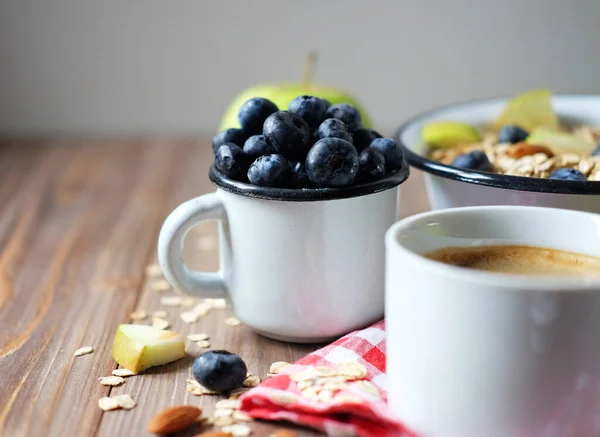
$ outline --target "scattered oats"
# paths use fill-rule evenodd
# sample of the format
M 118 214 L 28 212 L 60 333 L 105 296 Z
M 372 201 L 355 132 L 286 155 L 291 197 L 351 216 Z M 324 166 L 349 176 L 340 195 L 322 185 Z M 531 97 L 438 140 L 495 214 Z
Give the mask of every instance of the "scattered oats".
M 291 363 L 280 361 L 271 364 L 269 371 L 270 374 L 277 374 L 283 369 L 289 365 Z
M 85 346 L 78 349 L 74 352 L 74 356 L 76 357 L 92 353 L 93 351 L 93 347 L 91 346 Z
M 308 380 L 313 379 L 317 377 L 317 375 L 313 367 L 309 367 L 299 372 L 294 373 L 290 375 L 290 379 L 297 382 L 305 380 Z
M 338 373 L 336 369 L 332 367 L 324 366 L 316 366 L 314 369 L 318 377 L 323 377 L 336 376 Z
M 560 156 L 560 159 L 561 165 L 566 166 L 575 165 L 579 163 L 580 157 L 576 154 L 564 154 Z
M 215 249 L 217 245 L 217 239 L 215 235 L 203 235 L 198 238 L 197 243 L 197 248 L 201 251 L 207 252 Z
M 183 297 L 181 301 L 181 306 L 186 307 L 190 307 L 195 305 L 198 303 L 198 299 L 191 297 L 187 296 L 189 297 Z
M 168 314 L 167 313 L 165 310 L 157 310 L 153 312 L 152 315 L 153 318 L 163 318 L 167 317 Z
M 241 424 L 235 424 L 221 428 L 221 431 L 230 433 L 235 437 L 245 437 L 250 435 L 251 433 L 251 429 L 247 425 Z
M 270 400 L 277 404 L 285 404 L 294 403 L 298 402 L 298 399 L 296 395 L 288 392 L 282 391 L 276 391 L 269 396 Z
M 321 387 L 311 386 L 301 390 L 301 393 L 303 397 L 312 401 L 319 401 L 319 396 L 318 396 L 321 390 Z
M 261 381 L 259 376 L 255 375 L 250 375 L 244 380 L 243 385 L 243 386 L 248 387 L 255 387 L 260 384 Z
M 591 173 L 592 170 L 595 166 L 595 162 L 589 159 L 582 159 L 579 163 L 578 167 L 579 171 L 580 171 L 587 176 Z
M 227 302 L 225 299 L 219 298 L 221 299 L 211 299 L 211 304 L 212 308 L 217 309 L 226 309 L 227 307 Z
M 205 340 L 202 340 L 195 343 L 200 347 L 205 349 L 210 347 L 211 346 L 209 342 Z
M 244 412 L 237 410 L 236 409 L 233 413 L 233 419 L 236 421 L 248 422 L 253 420 L 251 416 L 250 416 Z
M 112 375 L 116 376 L 125 377 L 137 375 L 137 374 L 127 369 L 123 368 L 119 368 L 112 371 Z
M 322 390 L 318 395 L 318 401 L 320 402 L 329 404 L 333 399 L 333 392 L 329 390 Z
M 133 400 L 129 394 L 121 394 L 123 395 L 118 395 L 113 397 L 118 403 L 119 407 L 123 408 L 124 409 L 131 409 L 135 407 L 137 403 Z
M 213 391 L 210 390 L 200 384 L 195 380 L 191 379 L 186 380 L 187 384 L 187 388 L 186 386 L 187 391 L 194 395 L 199 396 L 213 394 L 218 394 L 217 392 Z
M 588 178 L 588 180 L 593 181 L 600 181 L 600 169 L 597 169 L 592 172 Z
M 150 277 L 158 277 L 162 276 L 162 270 L 159 264 L 152 264 L 145 267 L 145 274 Z
M 335 392 L 341 390 L 343 390 L 347 388 L 347 384 L 343 382 L 327 382 L 322 386 L 324 390 L 329 390 Z
M 114 410 L 119 408 L 119 402 L 114 398 L 107 397 L 103 397 L 98 400 L 98 405 L 101 410 L 106 411 Z
M 236 389 L 231 392 L 230 391 L 230 395 L 229 399 L 232 400 L 237 400 L 238 398 L 249 390 L 249 388 L 238 388 L 240 389 Z
M 345 384 L 346 381 L 354 378 L 350 377 L 341 375 L 335 375 L 337 376 L 326 377 L 316 378 L 318 379 L 314 382 L 319 385 L 334 384 Z
M 357 379 L 361 379 L 367 376 L 367 370 L 365 366 L 355 361 L 344 361 L 338 363 L 338 372 L 340 375 L 353 377 Z
M 125 381 L 126 380 L 122 377 L 118 376 L 108 376 L 104 377 L 99 377 L 99 381 L 101 385 L 110 386 L 118 386 L 124 383 Z
M 226 399 L 222 399 L 215 404 L 215 409 L 231 409 L 235 410 L 240 408 L 240 401 L 236 400 Z
M 160 292 L 169 290 L 171 287 L 169 283 L 165 280 L 161 279 L 162 280 L 157 280 L 150 283 L 149 287 L 154 291 L 156 291 Z
M 201 302 L 195 306 L 192 310 L 200 316 L 204 316 L 205 315 L 212 309 L 211 305 L 205 302 Z
M 237 318 L 233 317 L 230 317 L 225 320 L 225 324 L 226 324 L 229 326 L 234 327 L 240 325 L 241 323 Z
M 172 295 L 174 296 L 166 296 L 161 298 L 160 300 L 160 304 L 165 306 L 172 307 L 180 306 L 182 301 L 182 297 L 180 296 Z
M 231 417 L 233 414 L 234 410 L 232 409 L 220 408 L 222 409 L 217 409 L 213 412 L 213 416 L 214 418 L 223 417 Z
M 374 384 L 369 381 L 365 380 L 360 380 L 352 383 L 352 387 L 354 388 L 358 388 L 359 390 L 379 397 L 380 395 L 379 390 Z
M 297 386 L 298 390 L 302 391 L 303 390 L 314 385 L 314 380 L 312 379 L 307 379 L 309 380 L 304 380 L 297 382 Z
M 221 417 L 213 418 L 212 422 L 215 427 L 219 427 L 233 425 L 235 422 L 233 418 L 234 417 L 228 416 L 226 417 Z
M 198 313 L 191 311 L 185 311 L 180 313 L 180 317 L 183 322 L 189 324 L 195 323 L 199 320 L 200 316 Z
M 130 314 L 130 318 L 135 321 L 143 320 L 147 318 L 147 313 L 143 310 L 138 310 L 136 311 L 135 311 Z
M 208 334 L 204 333 L 195 333 L 187 335 L 187 340 L 195 342 L 206 340 L 210 339 L 209 338 Z
M 362 403 L 362 398 L 354 394 L 350 393 L 340 393 L 334 397 L 331 403 L 334 404 L 360 403 Z
M 154 318 L 152 322 L 152 326 L 157 329 L 164 330 L 168 329 L 170 327 L 170 323 L 167 320 L 159 318 Z

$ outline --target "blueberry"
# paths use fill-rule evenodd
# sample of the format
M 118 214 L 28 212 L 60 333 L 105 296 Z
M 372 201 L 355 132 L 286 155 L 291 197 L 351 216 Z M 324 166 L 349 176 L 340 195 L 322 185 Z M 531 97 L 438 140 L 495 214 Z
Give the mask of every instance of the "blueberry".
M 479 150 L 474 150 L 474 151 L 460 155 L 452 161 L 453 166 L 467 169 L 492 172 L 493 168 L 487 156 L 483 151 Z
M 228 392 L 241 387 L 246 377 L 247 371 L 247 367 L 243 360 L 237 355 L 224 350 L 212 350 L 199 355 L 194 361 L 192 367 L 192 373 L 195 379 L 203 386 L 210 390 L 222 393 Z
M 369 147 L 361 152 L 358 157 L 359 171 L 359 179 L 364 182 L 374 181 L 383 178 L 386 172 L 385 165 L 385 158 L 381 152 L 373 148 Z
M 363 150 L 370 146 L 373 140 L 383 137 L 379 133 L 371 129 L 363 128 L 358 128 L 353 134 L 353 143 L 355 147 L 359 153 Z
M 600 156 L 600 143 L 599 143 L 594 151 L 593 151 L 591 156 Z
M 327 118 L 335 118 L 340 120 L 344 122 L 347 126 L 350 133 L 352 133 L 361 127 L 362 120 L 361 119 L 361 115 L 357 108 L 352 105 L 348 104 L 337 104 L 330 107 L 327 111 Z
M 213 153 L 217 154 L 216 153 L 220 146 L 226 143 L 232 143 L 242 148 L 247 137 L 242 130 L 233 128 L 229 128 L 219 133 L 213 137 L 212 144 Z
M 397 145 L 393 139 L 387 138 L 376 138 L 371 142 L 370 147 L 375 149 L 379 151 L 385 158 L 385 162 L 386 170 L 389 171 L 395 170 L 401 167 L 403 163 L 403 154 L 401 148 Z
M 291 173 L 289 177 L 288 184 L 291 188 L 307 188 L 312 185 L 310 180 L 307 175 L 304 163 L 295 161 L 290 162 Z
M 272 187 L 283 186 L 287 179 L 287 178 L 291 171 L 289 163 L 282 155 L 275 154 L 258 157 L 250 166 L 247 175 L 250 182 L 255 185 Z
M 247 171 L 249 162 L 249 158 L 240 147 L 232 143 L 225 143 L 218 148 L 215 158 L 215 164 L 218 170 L 226 176 L 232 179 L 239 180 L 243 180 Z
M 245 141 L 243 148 L 244 152 L 251 157 L 255 158 L 264 155 L 276 153 L 272 146 L 267 143 L 263 135 L 254 135 L 249 138 Z
M 313 128 L 319 126 L 326 117 L 327 106 L 325 102 L 317 97 L 304 95 L 295 98 L 288 106 L 289 111 L 297 115 L 306 121 L 309 126 Z
M 562 180 L 582 181 L 586 181 L 587 179 L 585 175 L 579 171 L 575 169 L 571 168 L 561 168 L 556 170 L 550 174 L 549 179 Z
M 309 179 L 316 185 L 320 187 L 335 187 L 346 186 L 352 184 L 358 172 L 358 158 L 356 150 L 353 145 L 346 141 L 338 138 L 324 138 L 315 143 L 308 153 L 306 160 L 306 168 Z
M 325 99 L 321 99 L 324 103 L 327 111 L 332 105 L 331 102 Z
M 264 124 L 263 132 L 265 139 L 274 149 L 276 153 L 284 155 L 287 159 L 304 159 L 311 145 L 311 132 L 309 126 L 303 119 L 292 113 L 287 111 L 278 111 L 267 118 Z
M 318 129 L 318 134 L 320 139 L 327 138 L 339 138 L 347 141 L 351 143 L 353 142 L 352 136 L 348 131 L 347 125 L 340 120 L 334 118 L 330 118 L 322 122 Z
M 238 119 L 243 130 L 248 136 L 262 133 L 263 125 L 268 116 L 278 111 L 278 107 L 272 102 L 266 99 L 257 97 L 246 101 L 242 106 L 238 114 Z
M 501 128 L 498 133 L 498 143 L 509 143 L 514 144 L 525 140 L 529 135 L 527 131 L 517 126 L 511 125 L 506 125 Z

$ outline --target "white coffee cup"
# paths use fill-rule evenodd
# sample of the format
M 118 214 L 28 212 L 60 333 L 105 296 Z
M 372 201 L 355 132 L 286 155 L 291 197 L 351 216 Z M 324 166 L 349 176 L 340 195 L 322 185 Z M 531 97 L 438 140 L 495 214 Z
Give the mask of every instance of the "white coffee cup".
M 398 218 L 398 185 L 408 178 L 408 168 L 405 164 L 398 172 L 382 180 L 352 187 L 299 190 L 259 187 L 227 179 L 212 167 L 210 176 L 218 191 L 185 202 L 172 212 L 163 225 L 159 238 L 158 257 L 166 279 L 176 288 L 195 297 L 228 298 L 235 314 L 243 323 L 267 337 L 294 342 L 320 342 L 330 340 L 383 318 L 384 309 L 385 232 Z M 220 271 L 216 273 L 191 272 L 182 261 L 183 237 L 192 227 L 205 220 L 218 220 L 220 224 Z
M 600 215 L 583 212 L 533 207 L 507 206 L 491 206 L 441 210 L 413 216 L 396 223 L 386 234 L 386 302 L 387 366 L 390 406 L 399 419 L 423 437 L 600 437 L 600 280 L 598 276 L 569 277 L 508 275 L 461 268 L 426 259 L 422 254 L 445 247 L 455 246 L 513 244 L 542 247 L 600 256 Z

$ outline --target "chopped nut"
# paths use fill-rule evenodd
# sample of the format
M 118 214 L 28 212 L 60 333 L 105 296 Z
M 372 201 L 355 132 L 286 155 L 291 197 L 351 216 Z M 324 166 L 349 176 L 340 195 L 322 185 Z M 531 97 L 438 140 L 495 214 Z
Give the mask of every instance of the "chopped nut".
M 193 437 L 234 437 L 231 433 L 218 430 L 210 430 L 212 431 L 207 431 L 202 433 L 195 436 Z M 213 424 L 212 423 L 212 422 L 208 424 L 209 425 Z
M 254 387 L 260 384 L 261 380 L 259 379 L 261 378 L 256 375 L 250 375 L 244 380 L 243 385 L 243 386 L 248 387 Z
M 236 318 L 234 317 L 230 317 L 226 319 L 225 322 L 228 326 L 230 326 L 234 327 L 239 325 L 242 323 Z
M 118 376 L 108 376 L 104 377 L 99 377 L 99 381 L 101 385 L 110 386 L 118 386 L 124 383 L 125 381 L 126 380 L 122 377 Z
M 187 340 L 195 342 L 206 340 L 210 339 L 209 338 L 208 334 L 204 333 L 195 333 L 187 335 Z
M 218 409 L 239 409 L 240 405 L 240 401 L 228 399 L 224 399 L 219 401 L 215 404 L 215 408 Z
M 233 419 L 236 421 L 248 422 L 253 420 L 251 416 L 250 416 L 244 412 L 237 410 L 236 409 L 233 413 Z
M 277 429 L 267 437 L 298 437 L 298 434 L 294 431 L 286 429 Z
M 234 437 L 245 437 L 250 435 L 251 433 L 251 429 L 247 425 L 239 424 L 235 424 L 227 426 L 226 426 L 222 428 L 222 431 L 226 432 L 230 432 L 233 436 Z
M 165 280 L 157 280 L 150 283 L 149 286 L 153 291 L 156 291 L 161 292 L 169 290 L 171 287 L 169 283 Z
M 145 267 L 145 274 L 150 277 L 158 277 L 162 276 L 162 268 L 157 264 L 152 264 Z
M 538 153 L 542 153 L 549 157 L 554 156 L 553 152 L 548 148 L 544 146 L 528 144 L 524 142 L 513 144 L 513 145 L 509 147 L 507 151 L 508 155 L 516 159 L 522 158 L 522 157 L 536 154 Z
M 135 311 L 130 314 L 130 318 L 135 321 L 143 320 L 147 318 L 147 314 L 145 311 L 141 310 L 136 310 L 138 311 Z
M 133 400 L 129 394 L 121 394 L 123 395 L 118 395 L 113 397 L 118 403 L 120 408 L 125 409 L 131 409 L 135 407 L 137 403 Z
M 269 373 L 274 374 L 278 374 L 281 370 L 290 365 L 290 363 L 282 361 L 278 361 L 271 364 L 269 371 Z
M 166 306 L 173 307 L 180 306 L 183 299 L 179 296 L 165 296 L 160 299 L 160 304 Z
M 168 329 L 170 327 L 170 323 L 167 320 L 158 318 L 154 318 L 152 322 L 152 326 L 157 329 L 164 330 Z
M 210 348 L 210 346 L 211 346 L 209 342 L 205 340 L 201 340 L 201 341 L 196 342 L 197 345 L 202 348 Z
M 199 320 L 200 316 L 199 314 L 193 311 L 185 311 L 180 314 L 180 316 L 181 320 L 185 323 L 186 323 L 190 324 L 195 323 Z
M 166 311 L 162 310 L 157 310 L 153 312 L 152 315 L 153 318 L 164 318 L 168 315 Z
M 137 375 L 137 374 L 127 369 L 123 368 L 118 368 L 120 369 L 115 369 L 110 373 L 115 376 L 125 377 Z
M 93 351 L 93 347 L 91 346 L 85 346 L 78 349 L 74 352 L 74 356 L 76 357 L 92 353 Z
M 101 410 L 106 411 L 114 410 L 119 408 L 119 403 L 116 399 L 108 397 L 103 397 L 98 400 L 98 405 Z

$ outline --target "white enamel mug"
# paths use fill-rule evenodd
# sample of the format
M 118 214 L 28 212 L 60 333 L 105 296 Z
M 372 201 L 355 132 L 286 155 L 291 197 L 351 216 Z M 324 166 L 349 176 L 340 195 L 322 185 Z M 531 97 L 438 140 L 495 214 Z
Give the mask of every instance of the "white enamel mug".
M 600 276 L 581 277 L 520 276 L 479 271 L 457 267 L 426 259 L 422 254 L 444 247 L 495 244 L 515 244 L 550 248 L 600 256 L 600 215 L 568 210 L 514 206 L 486 206 L 441 210 L 412 216 L 393 225 L 386 235 L 386 302 L 387 366 L 390 406 L 399 419 L 423 437 L 600 437 Z
M 213 166 L 210 176 L 218 191 L 185 202 L 173 211 L 164 223 L 159 237 L 158 257 L 166 279 L 177 289 L 196 297 L 227 298 L 240 321 L 264 336 L 291 342 L 320 342 L 330 340 L 383 318 L 384 309 L 385 232 L 398 218 L 399 185 L 409 176 L 406 163 L 398 172 L 382 180 L 353 187 L 297 190 L 259 187 L 225 178 Z M 220 271 L 216 273 L 189 271 L 182 259 L 184 235 L 193 227 L 204 220 L 218 220 L 220 224 Z

